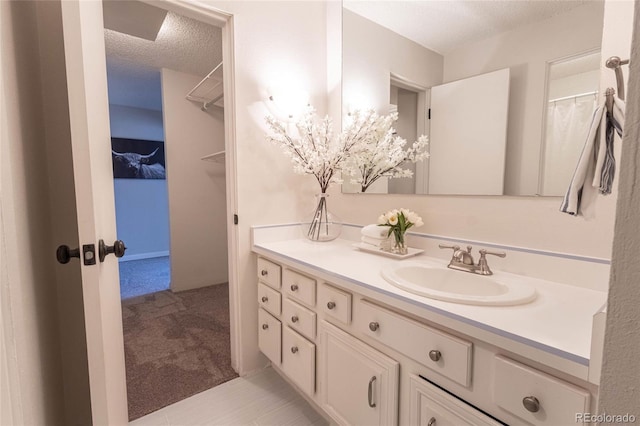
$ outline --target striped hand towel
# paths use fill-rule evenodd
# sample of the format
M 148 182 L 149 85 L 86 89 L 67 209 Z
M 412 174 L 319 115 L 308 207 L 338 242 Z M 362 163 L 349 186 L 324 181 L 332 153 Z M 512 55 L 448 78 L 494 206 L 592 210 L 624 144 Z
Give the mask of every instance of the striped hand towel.
M 592 185 L 588 185 L 593 181 L 593 177 L 596 161 L 594 149 L 596 142 L 600 137 L 600 129 L 605 127 L 605 106 L 600 106 L 594 111 L 587 138 L 571 181 L 569 187 L 560 207 L 560 211 L 572 215 L 580 215 L 585 206 L 585 191 Z
M 614 97 L 613 111 L 606 114 L 605 143 L 600 144 L 598 151 L 593 186 L 598 189 L 600 193 L 606 195 L 611 193 L 616 169 L 616 160 L 614 154 L 614 144 L 616 132 L 621 139 L 624 125 L 625 109 L 625 102 L 616 97 Z

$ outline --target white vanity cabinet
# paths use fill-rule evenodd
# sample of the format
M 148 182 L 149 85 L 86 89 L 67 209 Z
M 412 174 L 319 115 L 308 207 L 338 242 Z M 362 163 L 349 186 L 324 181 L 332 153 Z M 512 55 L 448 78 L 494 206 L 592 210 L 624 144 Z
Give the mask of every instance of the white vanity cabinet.
M 320 334 L 322 342 L 321 361 L 318 370 L 321 375 L 323 384 L 321 399 L 322 406 L 340 425 L 385 425 L 392 426 L 397 424 L 398 416 L 398 397 L 399 363 L 332 325 L 323 321 L 320 328 Z
M 594 397 L 598 389 L 562 371 L 547 368 L 536 359 L 515 355 L 502 347 L 490 344 L 479 337 L 425 318 L 409 307 L 402 309 L 380 295 L 344 281 L 333 282 L 332 275 L 315 274 L 301 263 L 299 271 L 294 261 L 276 261 L 259 257 L 258 265 L 259 348 L 280 372 L 337 424 L 348 425 L 496 426 L 500 424 L 551 425 L 576 423 L 576 413 L 594 412 Z

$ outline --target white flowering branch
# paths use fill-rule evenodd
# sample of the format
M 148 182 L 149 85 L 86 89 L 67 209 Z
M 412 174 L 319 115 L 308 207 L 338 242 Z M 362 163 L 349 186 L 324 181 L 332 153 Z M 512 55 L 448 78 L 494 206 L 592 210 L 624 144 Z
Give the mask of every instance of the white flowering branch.
M 267 139 L 281 146 L 284 152 L 292 161 L 294 168 L 294 172 L 301 174 L 310 174 L 316 177 L 322 192 L 325 193 L 330 184 L 339 182 L 338 175 L 344 161 L 352 147 L 349 143 L 344 143 L 342 138 L 334 138 L 332 121 L 328 116 L 320 120 L 316 119 L 315 110 L 309 105 L 300 119 L 295 125 L 295 130 L 289 131 L 286 124 L 270 116 L 266 118 L 267 123 L 273 134 L 267 135 Z
M 382 177 L 393 178 L 412 177 L 413 171 L 400 167 L 406 162 L 414 163 L 428 158 L 429 154 L 426 150 L 428 143 L 428 137 L 424 135 L 420 136 L 417 141 L 405 148 L 407 144 L 406 140 L 394 134 L 393 124 L 398 118 L 397 113 L 380 116 L 372 110 L 354 112 L 351 116 L 352 119 L 345 130 L 346 134 L 360 135 L 355 154 L 349 157 L 345 163 L 343 171 L 352 177 L 351 182 L 360 184 L 362 193 L 366 191 L 372 184 Z

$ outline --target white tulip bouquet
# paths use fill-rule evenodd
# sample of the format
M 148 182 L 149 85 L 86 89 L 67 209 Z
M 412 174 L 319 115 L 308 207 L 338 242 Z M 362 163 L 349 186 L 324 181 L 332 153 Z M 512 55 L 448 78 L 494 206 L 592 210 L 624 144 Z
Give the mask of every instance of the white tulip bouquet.
M 395 245 L 393 251 L 399 254 L 406 254 L 408 251 L 405 241 L 405 232 L 412 227 L 419 227 L 424 225 L 422 218 L 414 212 L 407 209 L 402 208 L 400 209 L 395 209 L 379 216 L 378 221 L 378 226 L 387 226 L 389 229 L 387 236 L 394 235 Z

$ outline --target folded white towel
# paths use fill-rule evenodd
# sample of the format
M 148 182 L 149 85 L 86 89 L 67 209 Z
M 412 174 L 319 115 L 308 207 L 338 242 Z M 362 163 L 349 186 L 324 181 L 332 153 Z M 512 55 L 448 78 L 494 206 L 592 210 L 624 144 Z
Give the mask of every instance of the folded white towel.
M 596 162 L 596 157 L 594 154 L 595 141 L 605 133 L 599 129 L 606 127 L 606 118 L 604 106 L 599 106 L 594 112 L 586 141 L 570 184 L 559 211 L 574 215 L 584 214 L 583 209 L 590 206 L 594 199 L 593 194 L 595 191 L 592 185 Z
M 383 245 L 388 239 L 389 238 L 378 239 L 380 238 L 373 238 L 365 236 L 361 236 L 361 242 L 379 247 Z
M 376 239 L 386 239 L 388 232 L 388 227 L 375 225 L 374 223 L 369 225 L 365 226 L 361 229 L 361 235 L 364 236 Z

